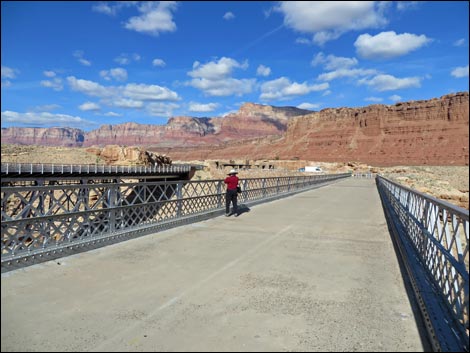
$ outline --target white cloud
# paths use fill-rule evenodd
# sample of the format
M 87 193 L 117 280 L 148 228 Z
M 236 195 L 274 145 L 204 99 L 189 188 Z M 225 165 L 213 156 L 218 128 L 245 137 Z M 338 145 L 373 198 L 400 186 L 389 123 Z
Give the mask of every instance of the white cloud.
M 100 2 L 92 7 L 92 10 L 96 12 L 102 13 L 113 16 L 116 15 L 118 8 L 114 6 L 110 6 L 106 3 L 104 2 Z
M 265 77 L 270 75 L 271 74 L 271 70 L 270 68 L 263 65 L 259 65 L 257 69 L 257 75 L 260 76 L 265 76 Z
M 461 47 L 465 45 L 465 41 L 466 42 L 464 38 L 460 38 L 462 39 L 456 40 L 453 44 L 454 46 Z
M 3 79 L 5 78 L 12 79 L 16 78 L 16 74 L 17 70 L 6 66 L 1 65 L 1 78 Z
M 37 106 L 33 109 L 36 111 L 51 111 L 60 108 L 61 106 L 57 104 L 48 104 L 50 105 L 45 105 Z
M 310 110 L 316 110 L 320 108 L 320 104 L 316 104 L 308 103 L 305 102 L 298 105 L 297 108 L 301 109 Z
M 129 108 L 131 109 L 136 108 L 138 109 L 143 107 L 144 105 L 143 101 L 137 100 L 121 98 L 117 98 L 119 99 L 115 99 L 108 103 L 109 105 L 113 105 L 117 107 L 124 108 Z
M 194 78 L 186 84 L 203 91 L 206 95 L 215 96 L 219 96 L 240 95 L 251 92 L 256 81 L 253 79 L 236 79 L 231 77 L 233 71 L 238 68 L 245 69 L 248 67 L 248 62 L 240 63 L 235 60 L 230 58 L 223 57 L 217 61 L 213 61 L 203 65 L 197 61 L 193 63 L 193 70 L 187 73 L 188 75 Z
M 93 111 L 100 110 L 100 106 L 97 104 L 93 102 L 85 102 L 79 106 L 79 109 L 83 111 Z
M 40 82 L 41 86 L 51 88 L 56 91 L 61 91 L 63 88 L 62 79 L 57 77 L 56 77 L 51 80 L 43 80 Z
M 103 99 L 102 103 L 106 104 L 110 106 L 115 106 L 127 108 L 141 108 L 144 106 L 144 102 L 153 101 L 175 101 L 180 99 L 177 93 L 165 87 L 154 85 L 140 84 L 132 83 L 121 86 L 103 86 L 95 82 L 76 78 L 70 75 L 67 80 L 72 90 L 81 92 L 89 96 L 98 97 Z
M 397 78 L 390 75 L 380 74 L 371 79 L 362 79 L 357 82 L 360 84 L 364 84 L 369 86 L 378 91 L 383 91 L 403 89 L 413 87 L 420 87 L 420 83 L 421 79 L 417 77 Z
M 157 36 L 162 32 L 174 32 L 177 27 L 173 20 L 173 15 L 172 11 L 176 10 L 177 4 L 175 1 L 163 1 L 159 2 L 146 2 L 142 3 L 137 7 L 141 15 L 132 17 L 125 23 L 125 28 L 131 30 L 150 35 Z
M 112 68 L 114 69 L 100 71 L 100 76 L 104 78 L 105 80 L 109 81 L 113 79 L 117 81 L 126 81 L 128 76 L 127 72 L 128 71 L 122 68 Z
M 104 114 L 105 116 L 114 117 L 119 117 L 123 115 L 121 114 L 119 114 L 111 111 L 109 112 L 108 112 Z
M 351 67 L 355 66 L 359 63 L 356 58 L 339 57 L 329 54 L 326 58 L 322 52 L 319 52 L 314 58 L 311 62 L 312 66 L 316 66 L 320 64 L 324 65 L 325 69 L 330 70 L 342 69 Z
M 157 58 L 153 60 L 152 63 L 153 66 L 162 67 L 166 66 L 166 65 L 165 61 L 159 58 Z
M 302 44 L 309 45 L 313 44 L 311 40 L 303 37 L 299 37 L 301 38 L 297 38 L 295 42 L 299 44 Z
M 174 101 L 179 99 L 177 93 L 168 89 L 168 88 L 155 85 L 137 84 L 133 83 L 131 84 L 127 84 L 124 88 L 122 94 L 127 97 L 138 100 L 167 100 Z
M 223 17 L 226 20 L 230 20 L 236 17 L 235 16 L 232 12 L 226 12 Z
M 323 81 L 331 81 L 335 79 L 343 78 L 347 77 L 352 78 L 364 76 L 369 76 L 377 74 L 377 71 L 373 69 L 339 69 L 337 70 L 321 74 L 318 76 L 318 80 Z
M 73 76 L 68 76 L 67 80 L 72 90 L 81 92 L 89 96 L 106 97 L 112 96 L 117 94 L 115 87 L 105 87 L 95 82 L 81 79 L 77 79 Z
M 225 96 L 236 95 L 240 96 L 252 92 L 254 86 L 256 81 L 253 79 L 235 79 L 230 77 L 224 79 L 214 80 L 210 80 L 203 78 L 196 78 L 190 81 L 188 84 L 193 87 L 202 90 L 206 95 L 213 96 Z
M 138 1 L 117 1 L 113 3 L 115 4 L 110 5 L 106 2 L 99 2 L 99 3 L 92 6 L 92 11 L 102 13 L 111 16 L 115 16 L 121 9 L 138 5 Z
M 353 30 L 359 30 L 367 28 L 376 28 L 384 25 L 388 22 L 383 15 L 384 5 L 379 2 L 369 1 L 283 1 L 274 9 L 284 14 L 284 25 L 298 32 L 312 34 L 314 43 L 321 45 L 330 40 L 336 39 L 344 33 Z
M 18 70 L 5 66 L 2 65 L 1 68 L 1 87 L 4 88 L 10 87 L 12 84 L 10 80 L 7 79 L 12 79 L 16 78 L 16 74 L 18 71 Z
M 404 11 L 417 8 L 420 2 L 421 1 L 398 1 L 396 2 L 397 10 L 402 11 Z
M 402 99 L 402 97 L 398 95 L 393 95 L 389 97 L 389 99 L 395 102 L 401 101 Z
M 329 84 L 325 83 L 313 85 L 308 85 L 307 83 L 303 83 L 291 82 L 287 77 L 281 77 L 281 78 L 266 82 L 261 85 L 261 91 L 260 100 L 271 100 L 280 99 L 278 100 L 288 99 L 294 96 L 304 95 L 309 93 L 313 91 L 321 91 L 325 90 L 329 88 Z
M 189 106 L 189 110 L 193 112 L 211 112 L 218 108 L 219 104 L 215 103 L 201 104 L 203 103 L 190 102 Z
M 136 53 L 130 54 L 126 53 L 122 53 L 113 60 L 121 65 L 127 65 L 131 63 L 133 61 L 137 62 L 140 61 L 140 55 Z
M 227 57 L 223 57 L 217 61 L 218 62 L 213 61 L 206 64 L 202 65 L 197 61 L 193 63 L 193 70 L 188 73 L 189 76 L 196 78 L 201 78 L 211 80 L 217 80 L 225 78 L 232 74 L 232 71 L 236 68 L 246 69 L 248 67 L 248 63 L 246 61 L 241 64 L 235 60 Z
M 12 111 L 5 111 L 1 113 L 1 121 L 18 124 L 25 124 L 29 126 L 34 125 L 38 126 L 57 125 L 62 126 L 73 127 L 71 126 L 83 127 L 83 125 L 92 125 L 92 123 L 79 117 L 63 114 L 53 114 L 48 112 L 44 112 L 38 113 L 32 112 L 20 113 Z
M 56 76 L 56 73 L 53 71 L 43 71 L 43 74 L 47 77 L 51 78 Z
M 464 67 L 458 67 L 452 70 L 451 74 L 452 76 L 457 78 L 468 77 L 469 75 L 469 65 L 468 65 Z
M 393 31 L 389 31 L 387 32 L 382 32 L 374 36 L 367 34 L 363 34 L 358 37 L 355 42 L 354 45 L 359 56 L 368 59 L 388 59 L 405 55 L 414 50 L 416 50 L 432 41 L 424 35 L 418 35 L 407 33 L 397 34 Z
M 383 101 L 383 98 L 377 97 L 367 97 L 363 100 L 367 101 L 374 102 L 378 103 Z
M 76 50 L 73 55 L 76 59 L 77 58 L 80 63 L 85 66 L 91 66 L 91 62 L 90 61 L 85 59 L 84 56 L 84 52 L 80 50 Z
M 160 116 L 166 117 L 170 117 L 175 114 L 172 114 L 174 110 L 179 108 L 180 106 L 179 105 L 174 103 L 155 102 L 147 105 L 146 110 L 149 115 L 153 116 L 162 117 Z

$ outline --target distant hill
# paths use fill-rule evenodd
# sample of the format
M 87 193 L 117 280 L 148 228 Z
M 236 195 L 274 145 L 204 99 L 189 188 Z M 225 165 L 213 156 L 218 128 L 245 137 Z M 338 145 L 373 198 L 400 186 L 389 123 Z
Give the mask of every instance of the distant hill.
M 129 123 L 114 125 L 104 125 L 90 132 L 67 128 L 2 128 L 2 144 L 32 144 L 52 146 L 102 146 L 112 144 L 132 146 L 144 146 L 151 150 L 168 154 L 173 160 L 218 159 L 242 158 L 247 159 L 296 159 L 331 162 L 357 161 L 374 165 L 469 165 L 469 92 L 460 92 L 429 100 L 412 101 L 388 105 L 377 104 L 359 108 L 329 108 L 316 112 L 290 107 L 277 107 L 248 103 L 244 104 L 238 112 L 221 117 L 208 118 L 178 117 L 169 118 L 167 125 L 152 125 Z

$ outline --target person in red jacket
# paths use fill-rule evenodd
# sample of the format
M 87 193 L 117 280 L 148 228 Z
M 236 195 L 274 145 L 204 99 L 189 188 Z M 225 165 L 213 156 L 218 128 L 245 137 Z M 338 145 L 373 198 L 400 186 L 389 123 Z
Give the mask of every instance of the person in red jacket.
M 237 191 L 237 187 L 239 182 L 239 178 L 235 175 L 239 173 L 233 168 L 228 174 L 229 176 L 224 179 L 224 183 L 227 185 L 226 198 L 226 211 L 225 216 L 227 217 L 231 215 L 230 210 L 230 202 L 233 206 L 233 212 L 237 218 L 238 214 L 237 199 L 238 194 Z

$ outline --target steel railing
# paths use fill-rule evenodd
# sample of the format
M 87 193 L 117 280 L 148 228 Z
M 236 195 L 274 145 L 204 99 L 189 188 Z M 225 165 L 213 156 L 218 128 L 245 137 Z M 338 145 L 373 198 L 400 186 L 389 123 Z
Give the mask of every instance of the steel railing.
M 2 175 L 6 176 L 22 174 L 93 174 L 104 173 L 136 174 L 147 173 L 151 174 L 158 173 L 176 173 L 189 172 L 191 169 L 191 165 L 183 164 L 161 165 L 156 164 L 152 166 L 138 165 L 125 165 L 127 166 L 96 164 L 58 164 L 36 163 L 1 163 L 1 171 Z
M 2 239 L 1 252 L 2 271 L 5 265 L 19 264 L 23 261 L 44 261 L 44 256 L 88 245 L 141 235 L 174 226 L 204 219 L 222 213 L 225 206 L 225 186 L 222 180 L 190 181 L 144 181 L 126 182 L 121 179 L 110 179 L 107 183 L 87 180 L 80 184 L 55 184 L 40 186 L 1 186 L 1 233 Z M 330 175 L 241 179 L 242 193 L 239 197 L 239 202 L 248 205 L 294 193 L 350 176 L 350 174 L 334 174 Z
M 387 213 L 392 222 L 394 232 L 397 236 L 398 246 L 405 260 L 405 264 L 411 279 L 415 293 L 422 304 L 422 309 L 431 338 L 436 338 L 432 343 L 435 350 L 444 351 L 468 350 L 469 330 L 469 211 L 464 209 L 401 185 L 388 179 L 378 176 L 377 181 L 378 188 Z

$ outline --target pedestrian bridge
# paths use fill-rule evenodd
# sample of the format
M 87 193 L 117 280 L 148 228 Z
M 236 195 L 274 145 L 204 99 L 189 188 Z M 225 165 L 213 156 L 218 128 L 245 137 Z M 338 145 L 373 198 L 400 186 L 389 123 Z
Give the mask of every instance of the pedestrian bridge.
M 391 202 L 383 206 L 375 180 L 347 178 L 267 203 L 255 204 L 240 200 L 242 213 L 238 218 L 218 216 L 111 245 L 3 273 L 1 281 L 1 351 L 417 351 L 469 349 L 459 338 L 465 337 L 438 302 L 431 302 L 435 286 L 415 273 L 410 276 L 408 271 L 416 267 L 417 258 L 402 259 L 410 246 L 397 238 L 404 231 L 391 219 L 403 217 L 403 211 Z M 462 272 L 461 264 L 456 262 L 445 278 L 445 286 L 455 288 L 450 307 L 463 323 L 468 340 L 468 215 L 467 211 L 461 253 L 466 264 L 466 277 L 459 277 L 454 268 Z M 436 262 L 444 250 L 441 244 L 432 261 Z M 443 260 L 446 264 L 456 260 Z

